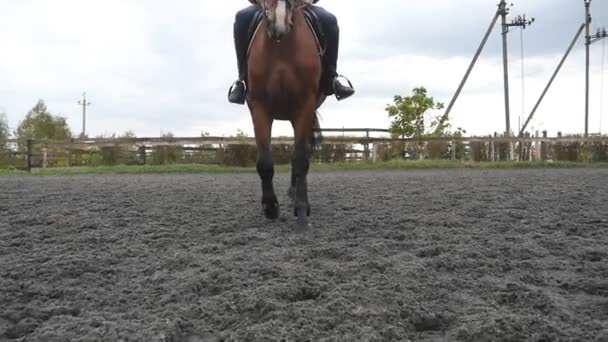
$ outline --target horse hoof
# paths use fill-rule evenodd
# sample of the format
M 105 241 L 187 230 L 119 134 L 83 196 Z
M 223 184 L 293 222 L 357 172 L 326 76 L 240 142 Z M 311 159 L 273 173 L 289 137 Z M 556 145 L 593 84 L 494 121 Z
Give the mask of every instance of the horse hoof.
M 303 221 L 299 220 L 296 222 L 295 231 L 298 234 L 304 234 L 308 233 L 312 231 L 312 226 L 308 221 L 304 220 Z
M 278 202 L 273 202 L 271 203 L 267 203 L 263 204 L 263 209 L 264 215 L 267 219 L 274 220 L 278 219 L 280 215 L 280 208 Z

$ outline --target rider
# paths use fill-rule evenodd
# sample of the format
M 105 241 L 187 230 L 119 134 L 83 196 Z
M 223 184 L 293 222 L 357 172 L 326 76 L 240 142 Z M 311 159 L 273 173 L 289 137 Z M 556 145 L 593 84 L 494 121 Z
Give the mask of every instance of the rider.
M 347 98 L 354 94 L 354 89 L 350 86 L 343 85 L 338 79 L 337 68 L 337 64 L 339 40 L 339 29 L 336 17 L 321 7 L 311 5 L 310 8 L 318 17 L 322 24 L 327 43 L 325 58 L 326 73 L 328 73 L 328 81 L 332 83 L 322 85 L 326 95 L 335 95 L 338 100 Z M 246 61 L 249 42 L 248 35 L 248 28 L 255 15 L 260 9 L 255 0 L 248 0 L 253 4 L 246 8 L 241 10 L 236 14 L 234 26 L 234 41 L 237 57 L 239 77 L 232 86 L 228 95 L 228 99 L 231 103 L 244 104 L 246 96 L 246 87 L 245 83 L 246 71 Z M 313 0 L 314 4 L 319 0 Z

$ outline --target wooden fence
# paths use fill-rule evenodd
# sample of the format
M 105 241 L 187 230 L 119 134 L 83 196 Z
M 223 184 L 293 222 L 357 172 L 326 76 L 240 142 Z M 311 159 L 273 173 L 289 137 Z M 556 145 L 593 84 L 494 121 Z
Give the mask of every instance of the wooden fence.
M 323 133 L 342 132 L 343 136 L 325 136 L 321 150 L 316 153 L 314 158 L 315 162 L 361 161 L 385 161 L 399 158 L 412 159 L 443 159 L 477 161 L 533 160 L 608 161 L 608 137 L 549 137 L 545 136 L 517 138 L 496 136 L 488 137 L 456 137 L 397 139 L 382 137 L 372 137 L 369 133 L 388 133 L 381 129 L 324 129 Z M 256 161 L 255 138 L 215 137 L 200 137 L 156 138 L 95 139 L 60 141 L 9 141 L 10 151 L 0 153 L 0 157 L 23 162 L 19 168 L 28 169 L 61 166 L 88 166 L 92 165 L 196 163 L 238 165 L 250 165 Z M 287 163 L 291 160 L 293 137 L 275 137 L 272 141 L 274 153 L 278 163 Z M 364 136 L 345 136 L 357 132 Z

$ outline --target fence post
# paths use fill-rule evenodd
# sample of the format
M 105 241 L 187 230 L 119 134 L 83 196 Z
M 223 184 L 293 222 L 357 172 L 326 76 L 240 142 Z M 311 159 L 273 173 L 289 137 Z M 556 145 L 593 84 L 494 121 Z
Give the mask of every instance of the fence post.
M 522 162 L 523 161 L 527 161 L 531 160 L 531 155 L 530 157 L 531 151 L 531 146 L 532 144 L 528 141 L 527 140 L 525 144 L 522 144 L 523 150 Z M 526 132 L 524 136 L 524 138 L 529 139 L 531 138 L 531 136 L 529 132 Z
M 568 159 L 567 152 L 568 154 L 568 150 L 564 150 L 564 147 L 559 139 L 563 138 L 562 137 L 562 132 L 558 132 L 557 134 L 558 140 L 554 146 L 553 147 L 553 159 L 557 161 L 560 161 L 564 159 L 564 155 L 566 157 L 566 161 Z M 571 144 L 570 147 L 572 146 Z
M 543 161 L 547 161 L 548 144 L 544 141 L 542 141 L 541 144 L 541 160 Z M 547 138 L 547 132 L 546 130 L 542 132 L 542 134 L 543 138 Z
M 377 162 L 378 158 L 378 152 L 379 144 L 376 142 L 374 142 L 372 147 L 373 149 L 373 155 L 372 159 L 374 163 Z
M 491 142 L 483 142 L 484 150 L 486 158 L 485 160 L 487 161 L 491 161 Z
M 496 161 L 496 147 L 495 140 L 492 140 L 491 143 L 491 161 L 494 162 Z M 497 134 L 497 133 L 495 131 L 494 136 L 495 139 Z M 490 136 L 491 138 L 493 137 L 491 136 Z
M 44 144 L 41 150 L 42 152 L 42 168 L 45 169 L 46 169 L 48 165 L 47 154 L 47 146 L 45 145 Z
M 451 157 L 452 161 L 455 161 L 456 159 L 456 150 L 457 144 L 456 146 L 456 141 L 452 141 L 452 146 Z
M 144 145 L 140 146 L 140 153 L 143 164 L 144 165 L 146 165 L 146 147 L 147 146 Z
M 366 162 L 369 161 L 370 157 L 369 142 L 370 137 L 369 130 L 366 130 L 366 140 L 364 146 L 364 151 L 365 156 L 364 157 Z

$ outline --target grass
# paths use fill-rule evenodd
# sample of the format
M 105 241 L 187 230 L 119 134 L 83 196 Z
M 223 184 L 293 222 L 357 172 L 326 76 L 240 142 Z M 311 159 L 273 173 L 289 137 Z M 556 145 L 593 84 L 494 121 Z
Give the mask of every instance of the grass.
M 564 168 L 587 167 L 608 167 L 608 163 L 560 162 L 469 162 L 434 160 L 412 161 L 404 161 L 380 162 L 376 163 L 368 162 L 348 162 L 329 164 L 313 164 L 311 168 L 313 172 L 361 170 L 414 170 L 437 169 L 518 169 L 541 168 Z M 120 165 L 116 166 L 80 167 L 72 167 L 40 169 L 34 169 L 30 175 L 83 175 L 104 174 L 176 174 L 209 173 L 256 173 L 255 167 L 236 167 L 212 165 L 157 165 L 135 166 Z M 21 175 L 29 175 L 27 172 L 21 171 L 0 169 L 0 176 Z M 276 165 L 276 173 L 290 172 L 290 165 Z

